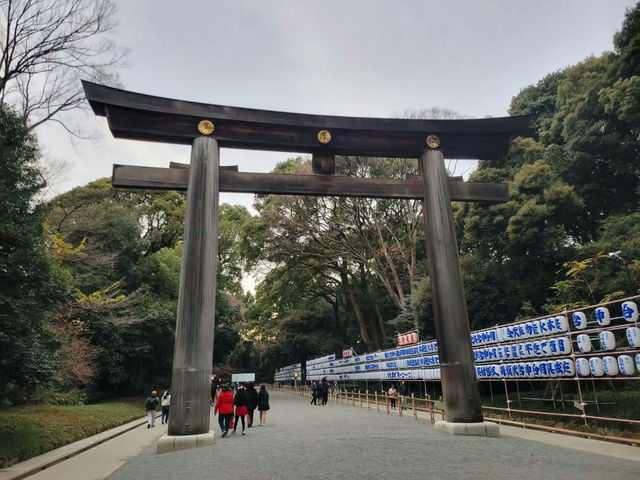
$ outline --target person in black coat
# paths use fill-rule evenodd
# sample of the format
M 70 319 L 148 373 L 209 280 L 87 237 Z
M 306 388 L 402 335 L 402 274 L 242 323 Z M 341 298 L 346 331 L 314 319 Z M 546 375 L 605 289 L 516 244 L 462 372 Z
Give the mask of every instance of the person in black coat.
M 260 390 L 257 395 L 257 407 L 259 411 L 260 415 L 260 425 L 266 424 L 266 416 L 267 412 L 270 408 L 269 403 L 269 395 L 264 385 L 261 385 Z
M 253 383 L 249 383 L 246 389 L 247 399 L 248 428 L 252 428 L 254 411 L 256 409 L 258 402 L 258 393 L 255 389 Z
M 238 425 L 238 420 L 240 419 L 242 423 L 242 435 L 245 435 L 245 416 L 248 412 L 246 407 L 248 399 L 244 389 L 241 385 L 237 391 L 234 399 L 235 413 L 235 419 L 234 424 L 233 433 L 235 433 Z
M 322 406 L 326 406 L 328 398 L 328 392 L 329 388 L 326 377 L 325 376 L 322 380 L 320 388 L 321 392 L 322 400 Z

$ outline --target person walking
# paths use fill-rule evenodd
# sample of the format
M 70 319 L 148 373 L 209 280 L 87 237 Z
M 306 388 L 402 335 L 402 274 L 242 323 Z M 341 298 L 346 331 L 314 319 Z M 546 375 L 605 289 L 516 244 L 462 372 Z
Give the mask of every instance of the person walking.
M 267 412 L 270 408 L 269 401 L 269 395 L 264 385 L 261 385 L 260 390 L 257 395 L 257 407 L 259 411 L 260 421 L 261 426 L 266 424 L 266 416 Z
M 161 421 L 162 424 L 168 423 L 170 400 L 171 394 L 170 396 L 169 391 L 165 391 L 161 399 L 161 408 L 162 412 Z
M 398 393 L 395 387 L 395 385 L 392 385 L 389 390 L 388 392 L 389 398 L 390 396 L 391 409 L 395 409 L 396 403 L 396 399 L 398 395 Z
M 239 386 L 235 396 L 234 402 L 235 408 L 235 415 L 233 433 L 235 433 L 237 429 L 238 425 L 238 420 L 240 419 L 242 423 L 242 435 L 245 435 L 245 417 L 247 414 L 247 406 L 248 398 L 243 386 Z
M 324 377 L 321 382 L 320 391 L 321 391 L 322 399 L 322 406 L 326 406 L 328 398 L 328 392 L 329 388 L 326 377 Z
M 151 428 L 155 426 L 155 414 L 156 408 L 159 402 L 156 390 L 152 391 L 150 396 L 146 398 L 145 406 L 147 414 L 147 424 L 148 422 L 147 428 Z
M 312 399 L 310 403 L 312 405 L 317 405 L 318 391 L 319 391 L 318 386 L 318 382 L 314 380 L 312 384 Z
M 218 413 L 218 420 L 222 435 L 224 438 L 228 433 L 230 423 L 233 413 L 233 407 L 234 401 L 233 396 L 227 384 L 222 386 L 222 390 L 217 397 L 214 409 L 214 415 Z
M 401 380 L 398 389 L 398 393 L 400 397 L 400 406 L 402 410 L 406 410 L 407 399 L 406 398 L 408 394 L 408 387 L 406 384 L 405 380 Z
M 247 399 L 247 416 L 248 428 L 251 428 L 253 424 L 254 412 L 257 407 L 258 401 L 258 392 L 256 391 L 252 382 L 247 385 L 246 391 Z

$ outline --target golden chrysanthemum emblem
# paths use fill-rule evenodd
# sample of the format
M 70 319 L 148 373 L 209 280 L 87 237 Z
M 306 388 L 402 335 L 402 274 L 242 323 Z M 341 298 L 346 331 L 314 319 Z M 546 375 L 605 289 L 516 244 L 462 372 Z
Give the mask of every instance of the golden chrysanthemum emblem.
M 434 135 L 430 135 L 426 137 L 426 142 L 429 148 L 434 149 L 438 148 L 440 145 L 440 140 L 438 136 Z
M 323 130 L 318 131 L 317 137 L 318 141 L 323 144 L 327 144 L 331 141 L 332 137 L 331 133 L 327 130 Z
M 214 132 L 215 128 L 215 127 L 212 121 L 208 120 L 203 120 L 198 123 L 198 127 L 197 128 L 199 132 L 203 135 L 210 135 Z

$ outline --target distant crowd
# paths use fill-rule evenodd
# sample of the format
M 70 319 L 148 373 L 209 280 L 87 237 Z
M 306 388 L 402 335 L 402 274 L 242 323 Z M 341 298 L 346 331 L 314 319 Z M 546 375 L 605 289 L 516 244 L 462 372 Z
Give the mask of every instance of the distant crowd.
M 321 381 L 313 381 L 311 388 L 312 395 L 312 399 L 310 403 L 313 405 L 318 405 L 318 400 L 321 400 L 321 405 L 326 406 L 328 398 L 329 390 L 329 385 L 325 376 Z
M 245 429 L 254 426 L 254 413 L 257 408 L 259 415 L 259 426 L 266 425 L 267 412 L 270 408 L 269 401 L 269 395 L 264 385 L 260 385 L 260 390 L 256 391 L 253 383 L 244 383 L 230 386 L 226 384 L 212 389 L 211 406 L 214 406 L 214 415 L 218 415 L 218 421 L 223 437 L 227 436 L 230 430 L 235 434 L 240 422 L 242 426 L 241 434 L 245 436 Z M 162 410 L 161 420 L 162 424 L 168 423 L 169 416 L 170 398 L 169 391 L 165 391 L 162 397 L 158 398 L 156 391 L 152 391 L 150 396 L 145 400 L 145 406 L 147 413 L 147 429 L 155 426 L 156 409 L 159 404 Z M 231 391 L 233 387 L 235 394 Z

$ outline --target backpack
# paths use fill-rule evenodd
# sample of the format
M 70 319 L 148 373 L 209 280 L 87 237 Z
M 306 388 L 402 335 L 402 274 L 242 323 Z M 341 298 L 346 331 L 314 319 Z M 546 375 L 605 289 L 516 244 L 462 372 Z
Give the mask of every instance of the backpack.
M 145 406 L 147 410 L 154 410 L 156 405 L 156 399 L 155 399 L 152 397 L 148 397 L 146 401 Z

